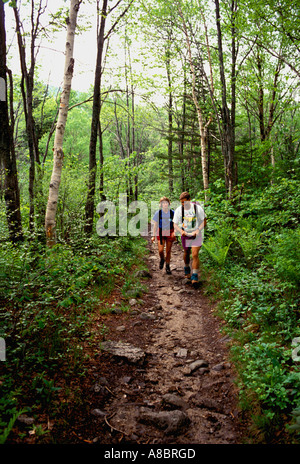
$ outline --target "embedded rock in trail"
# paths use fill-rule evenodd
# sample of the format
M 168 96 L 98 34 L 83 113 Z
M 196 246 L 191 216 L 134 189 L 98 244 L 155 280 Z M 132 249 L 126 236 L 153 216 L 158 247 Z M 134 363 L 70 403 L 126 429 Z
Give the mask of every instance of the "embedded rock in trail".
M 188 404 L 178 396 L 174 394 L 165 394 L 162 399 L 162 406 L 163 404 L 164 408 L 173 409 L 186 409 L 188 408 Z
M 93 416 L 100 417 L 102 418 L 106 416 L 106 412 L 103 411 L 97 408 L 96 408 L 92 410 L 91 413 Z
M 151 272 L 150 274 L 149 271 L 145 270 L 140 270 L 135 273 L 135 277 L 141 277 L 148 278 L 152 278 Z
M 167 411 L 154 412 L 150 410 L 145 408 L 141 408 L 139 420 L 145 423 L 154 425 L 160 429 L 164 430 L 166 435 L 175 435 L 182 432 L 182 428 L 186 426 L 190 423 L 190 419 L 188 417 L 184 412 L 179 410 Z
M 107 341 L 101 343 L 101 348 L 104 350 L 117 357 L 124 358 L 129 362 L 134 363 L 142 363 L 145 359 L 146 353 L 142 350 L 128 343 L 117 341 Z

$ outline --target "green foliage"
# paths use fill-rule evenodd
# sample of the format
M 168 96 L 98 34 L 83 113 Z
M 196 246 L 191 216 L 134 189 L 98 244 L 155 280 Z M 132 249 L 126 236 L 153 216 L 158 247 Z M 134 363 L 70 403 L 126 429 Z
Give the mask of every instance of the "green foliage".
M 231 243 L 225 246 L 220 246 L 218 241 L 214 239 L 210 238 L 209 238 L 207 242 L 203 244 L 204 249 L 206 250 L 216 263 L 220 266 L 224 266 L 225 264 L 226 259 Z
M 210 279 L 215 297 L 222 302 L 219 305 L 219 314 L 226 322 L 226 330 L 232 337 L 231 355 L 238 372 L 237 382 L 242 406 L 247 411 L 258 411 L 252 414 L 253 420 L 257 427 L 267 436 L 286 421 L 286 414 L 296 410 L 300 400 L 299 389 L 299 366 L 292 358 L 292 341 L 300 335 L 299 320 L 299 239 L 298 212 L 295 203 L 299 197 L 299 181 L 283 179 L 276 184 L 263 189 L 260 193 L 248 191 L 244 193 L 237 203 L 235 197 L 230 201 L 225 201 L 217 194 L 211 193 L 212 201 L 206 210 L 209 220 L 205 243 L 207 249 L 211 246 L 214 251 L 231 243 L 230 251 L 226 255 L 226 267 L 223 260 L 215 258 L 216 265 L 211 266 L 210 260 L 204 260 L 203 264 L 212 274 Z M 297 420 L 289 429 L 297 432 L 298 426 Z
M 297 408 L 293 411 L 292 412 L 293 417 L 294 421 L 294 423 L 293 424 L 288 426 L 288 430 L 292 432 L 294 432 L 295 431 L 298 435 L 300 432 L 300 407 L 298 408 Z
M 117 279 L 119 285 L 134 281 L 136 288 L 142 289 L 137 279 L 130 281 L 130 269 L 137 264 L 144 251 L 144 240 L 140 239 L 133 241 L 126 237 L 113 239 L 94 236 L 89 239 L 82 236 L 78 241 L 73 240 L 68 244 L 59 243 L 51 249 L 46 249 L 37 241 L 25 242 L 17 246 L 6 244 L 0 244 L 0 266 L 2 270 L 0 294 L 3 306 L 0 312 L 1 322 L 1 337 L 5 338 L 7 350 L 7 361 L 0 366 L 2 371 L 0 410 L 1 418 L 0 428 L 2 435 L 1 440 L 5 441 L 12 429 L 17 416 L 21 414 L 18 410 L 25 405 L 33 411 L 50 411 L 53 415 L 60 410 L 58 395 L 67 395 L 65 387 L 75 377 L 79 378 L 86 375 L 86 363 L 88 356 L 82 347 L 87 339 L 92 343 L 90 328 L 91 319 L 103 305 L 102 301 L 108 296 L 108 289 L 112 290 Z M 99 335 L 104 337 L 108 329 L 103 325 Z M 122 277 L 127 274 L 127 281 Z
M 2 434 L 0 436 L 0 444 L 4 444 L 6 442 L 9 435 L 12 430 L 15 423 L 18 417 L 25 412 L 27 411 L 25 410 L 20 410 L 22 411 L 15 412 L 11 418 L 10 419 Z
M 285 231 L 275 237 L 275 241 L 272 252 L 269 257 L 276 271 L 281 278 L 290 282 L 295 286 L 300 286 L 300 228 L 298 227 L 297 229 Z
M 128 276 L 125 280 L 122 290 L 123 295 L 128 298 L 139 298 L 146 292 L 147 288 L 147 287 L 137 280 L 135 276 Z
M 284 411 L 288 406 L 290 402 L 290 398 L 287 390 L 285 387 L 287 372 L 285 365 L 284 355 L 281 348 L 274 343 L 265 343 L 259 340 L 255 343 L 245 344 L 238 356 L 243 357 L 243 364 L 244 368 L 240 370 L 240 374 L 242 382 L 240 391 L 241 395 L 245 394 L 244 384 L 248 392 L 250 391 L 263 406 L 264 409 L 273 410 L 273 415 L 275 415 L 275 411 Z
M 293 337 L 299 335 L 299 214 L 300 194 L 299 171 L 299 103 L 295 97 L 298 87 L 291 74 L 299 69 L 297 49 L 299 7 L 295 1 L 237 2 L 236 11 L 231 11 L 233 3 L 221 2 L 221 27 L 224 43 L 231 43 L 235 32 L 236 45 L 241 50 L 235 82 L 237 99 L 232 109 L 235 122 L 235 173 L 240 183 L 228 199 L 224 181 L 224 161 L 215 111 L 220 105 L 219 53 L 215 28 L 209 28 L 205 37 L 204 18 L 208 25 L 215 24 L 215 11 L 208 2 L 181 2 L 174 4 L 165 0 L 134 2 L 126 19 L 125 46 L 129 61 L 118 52 L 117 62 L 125 61 L 127 93 L 116 83 L 124 81 L 123 66 L 114 74 L 116 55 L 112 52 L 106 56 L 109 79 L 108 89 L 101 88 L 101 125 L 103 149 L 103 164 L 97 161 L 95 206 L 103 193 L 108 200 L 117 202 L 119 194 L 127 192 L 133 197 L 136 186 L 139 198 L 149 204 L 164 195 L 177 200 L 182 190 L 189 190 L 193 197 L 203 198 L 199 131 L 195 107 L 191 97 L 190 66 L 177 58 L 186 56 L 186 42 L 178 9 L 180 3 L 191 38 L 197 30 L 197 49 L 192 49 L 196 89 L 205 119 L 212 113 L 207 135 L 210 187 L 206 209 L 208 220 L 202 257 L 213 285 L 218 289 L 225 321 L 235 343 L 233 351 L 239 370 L 241 394 L 253 405 L 260 404 L 263 412 L 262 422 L 266 428 L 278 414 L 288 412 L 299 404 L 298 369 L 287 355 Z M 21 198 L 21 210 L 26 242 L 16 247 L 7 243 L 8 232 L 3 195 L 0 204 L 0 297 L 3 302 L 1 335 L 7 339 L 9 363 L 5 364 L 0 406 L 4 442 L 10 432 L 22 402 L 46 409 L 57 407 L 56 401 L 59 391 L 53 375 L 61 372 L 67 382 L 72 375 L 85 375 L 83 342 L 91 336 L 88 329 L 90 313 L 115 312 L 114 304 L 103 302 L 117 283 L 124 298 L 141 297 L 146 287 L 130 272 L 145 250 L 139 239 L 86 237 L 84 233 L 85 207 L 87 193 L 93 88 L 89 93 L 72 91 L 67 124 L 64 137 L 64 163 L 56 216 L 57 246 L 50 250 L 44 250 L 44 213 L 52 168 L 51 152 L 53 135 L 48 147 L 48 157 L 36 170 L 35 193 L 35 233 L 28 232 L 29 199 L 28 194 L 29 159 L 25 117 L 22 107 L 21 79 L 14 75 L 14 101 L 15 127 L 14 134 Z M 35 79 L 33 98 L 33 112 L 40 156 L 44 157 L 58 106 L 57 89 L 52 89 Z M 65 25 L 67 10 L 62 6 L 56 11 L 48 12 L 50 23 L 45 29 L 48 40 Z M 211 66 L 215 89 L 213 106 L 209 94 L 209 79 L 204 75 L 199 56 L 208 62 L 206 38 L 210 44 Z M 30 2 L 26 1 L 20 11 L 25 37 L 30 35 Z M 232 56 L 227 52 L 223 55 L 226 81 L 232 82 Z M 103 175 L 104 192 L 98 191 L 100 168 Z M 82 33 L 90 26 L 90 20 L 83 16 Z M 120 37 L 124 41 L 122 21 L 117 21 Z M 286 58 L 284 64 L 273 57 L 277 52 Z M 142 44 L 136 54 L 132 51 L 132 43 Z M 103 339 L 108 329 L 103 325 L 100 331 Z M 116 8 L 111 19 L 117 19 L 120 11 Z M 163 106 L 172 96 L 172 107 Z M 33 22 L 39 12 L 35 4 Z M 37 33 L 44 38 L 43 28 Z M 120 310 L 128 310 L 125 302 Z M 173 154 L 169 160 L 170 144 Z M 43 434 L 38 425 L 36 431 Z
M 255 229 L 238 228 L 236 232 L 237 232 L 236 239 L 242 249 L 244 255 L 247 260 L 250 260 L 256 256 L 260 247 L 261 243 L 261 234 Z
M 241 200 L 239 216 L 251 221 L 252 225 L 259 231 L 270 231 L 272 235 L 278 231 L 282 232 L 282 227 L 295 228 L 299 223 L 300 184 L 298 180 L 282 178 L 272 185 L 263 189 L 250 196 L 246 194 Z
M 224 266 L 230 247 L 232 243 L 232 231 L 229 225 L 225 221 L 219 223 L 217 227 L 214 231 L 214 235 L 209 237 L 208 239 L 203 242 L 203 247 L 216 264 L 222 267 Z

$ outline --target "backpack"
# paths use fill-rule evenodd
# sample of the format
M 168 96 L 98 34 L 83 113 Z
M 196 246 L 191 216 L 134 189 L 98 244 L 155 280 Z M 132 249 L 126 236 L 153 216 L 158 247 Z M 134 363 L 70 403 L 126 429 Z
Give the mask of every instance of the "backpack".
M 160 243 L 162 246 L 162 226 L 161 228 L 162 222 L 162 211 L 160 208 L 159 213 L 159 231 Z M 174 227 L 173 223 L 174 211 L 170 209 L 170 220 L 171 218 L 170 225 L 170 229 L 171 231 Z

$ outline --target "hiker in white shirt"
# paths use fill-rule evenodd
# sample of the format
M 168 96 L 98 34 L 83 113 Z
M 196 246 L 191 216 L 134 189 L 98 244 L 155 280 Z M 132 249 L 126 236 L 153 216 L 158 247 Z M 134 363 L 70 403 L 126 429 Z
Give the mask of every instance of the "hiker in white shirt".
M 191 280 L 192 284 L 197 284 L 199 280 L 199 252 L 203 242 L 203 231 L 206 224 L 206 217 L 203 208 L 198 204 L 191 201 L 190 194 L 187 192 L 183 192 L 180 196 L 180 201 L 181 205 L 175 211 L 173 222 L 175 231 L 180 234 L 184 251 L 183 257 L 184 261 L 184 269 L 185 277 Z M 192 251 L 192 271 L 191 273 L 190 260 L 190 255 Z

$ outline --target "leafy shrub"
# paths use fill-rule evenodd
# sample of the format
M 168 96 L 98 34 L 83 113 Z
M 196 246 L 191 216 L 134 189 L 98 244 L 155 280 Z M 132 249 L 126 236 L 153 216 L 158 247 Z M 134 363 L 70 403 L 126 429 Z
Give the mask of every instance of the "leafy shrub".
M 240 383 L 240 394 L 245 398 L 252 396 L 261 403 L 264 409 L 274 412 L 268 416 L 273 416 L 280 411 L 287 410 L 293 402 L 297 402 L 299 394 L 291 398 L 290 389 L 292 386 L 296 389 L 299 384 L 299 380 L 293 379 L 288 374 L 289 367 L 287 363 L 290 353 L 286 351 L 274 342 L 268 344 L 261 339 L 247 344 L 242 348 L 236 348 L 232 351 L 239 354 L 239 358 L 243 360 L 240 364 L 239 374 L 242 381 Z
M 203 244 L 204 249 L 205 249 L 214 261 L 221 267 L 225 265 L 226 258 L 231 244 L 221 247 L 215 239 L 211 238 L 207 240 L 207 242 Z
M 293 424 L 288 426 L 288 430 L 292 432 L 297 432 L 295 433 L 300 434 L 300 407 L 293 409 L 292 414 L 294 421 L 293 419 Z
M 2 271 L 0 297 L 4 304 L 0 311 L 1 323 L 1 337 L 5 338 L 7 350 L 7 362 L 0 364 L 2 377 L 0 403 L 0 440 L 5 441 L 13 426 L 17 412 L 24 405 L 32 410 L 39 408 L 57 410 L 58 378 L 60 386 L 86 374 L 86 354 L 83 349 L 83 343 L 90 335 L 89 328 L 90 316 L 99 304 L 99 290 L 111 288 L 110 284 L 118 278 L 118 284 L 138 260 L 144 250 L 143 240 L 136 240 L 134 245 L 127 237 L 114 240 L 104 239 L 94 238 L 76 241 L 67 244 L 58 244 L 51 249 L 45 249 L 37 242 L 26 242 L 17 246 L 0 244 L 0 267 Z
M 289 281 L 296 286 L 300 286 L 300 228 L 295 229 L 291 229 L 283 232 L 276 236 L 275 246 L 273 247 L 273 251 L 269 258 L 278 274 L 281 278 Z
M 214 261 L 223 266 L 214 266 L 210 260 L 202 260 L 202 264 L 210 276 L 209 285 L 214 285 L 214 297 L 222 302 L 218 304 L 218 313 L 225 321 L 224 331 L 231 336 L 231 355 L 238 372 L 238 384 L 241 397 L 241 406 L 251 412 L 251 417 L 257 429 L 266 433 L 290 421 L 295 432 L 299 430 L 298 412 L 300 401 L 300 376 L 298 363 L 294 362 L 291 355 L 291 341 L 299 335 L 299 297 L 298 293 L 300 280 L 299 205 L 299 181 L 283 179 L 279 182 L 260 191 L 243 193 L 238 202 L 213 201 L 207 209 L 209 224 L 204 248 L 210 249 Z M 217 238 L 222 223 L 227 231 L 227 242 Z M 229 254 L 225 247 L 231 242 Z M 230 266 L 224 266 L 230 258 Z M 297 412 L 291 416 L 292 409 Z
M 261 234 L 256 229 L 252 228 L 238 228 L 236 232 L 236 239 L 240 246 L 246 259 L 246 260 L 250 261 L 258 255 L 261 244 Z
M 230 247 L 232 243 L 231 239 L 232 229 L 226 223 L 222 222 L 223 223 L 219 223 L 217 228 L 215 231 L 214 236 L 210 236 L 203 244 L 203 248 L 206 250 L 209 255 L 219 266 L 224 267 L 225 263 Z

